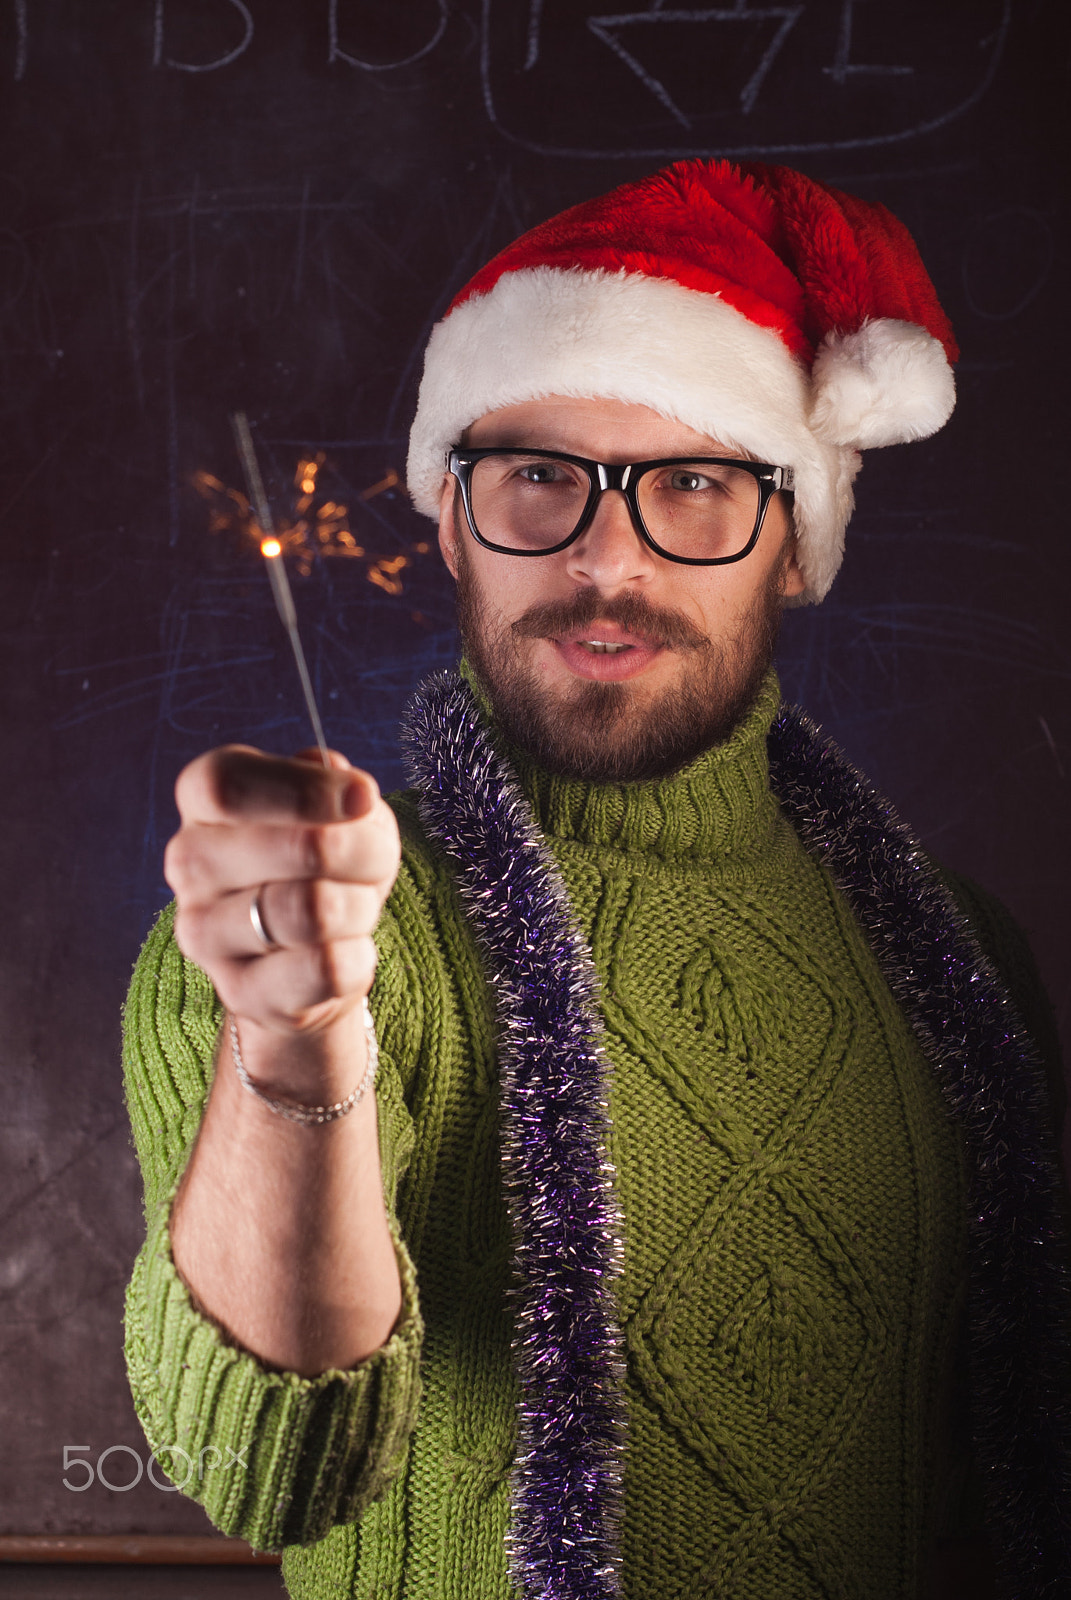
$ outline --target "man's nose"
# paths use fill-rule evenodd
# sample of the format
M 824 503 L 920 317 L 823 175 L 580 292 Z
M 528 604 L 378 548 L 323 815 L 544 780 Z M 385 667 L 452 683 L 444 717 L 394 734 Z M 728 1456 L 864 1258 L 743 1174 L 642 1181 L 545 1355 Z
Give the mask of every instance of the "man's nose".
M 658 558 L 642 538 L 635 526 L 624 494 L 618 490 L 603 490 L 591 522 L 577 541 L 566 552 L 570 575 L 582 582 L 589 583 L 603 590 L 614 590 L 633 583 L 647 581 L 654 575 Z

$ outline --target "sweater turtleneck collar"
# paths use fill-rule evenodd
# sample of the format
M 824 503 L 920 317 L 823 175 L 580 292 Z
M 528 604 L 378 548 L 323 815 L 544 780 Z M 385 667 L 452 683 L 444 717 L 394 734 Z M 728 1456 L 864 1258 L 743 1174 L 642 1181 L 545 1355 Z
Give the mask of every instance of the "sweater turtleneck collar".
M 710 749 L 669 778 L 629 783 L 592 784 L 548 774 L 513 744 L 505 750 L 542 831 L 550 837 L 587 846 L 646 853 L 667 860 L 710 860 L 746 854 L 768 838 L 778 807 L 770 789 L 766 737 L 780 704 L 780 688 L 773 669 L 766 675 L 748 715 L 726 742 Z M 486 712 L 486 701 L 470 670 L 463 669 Z

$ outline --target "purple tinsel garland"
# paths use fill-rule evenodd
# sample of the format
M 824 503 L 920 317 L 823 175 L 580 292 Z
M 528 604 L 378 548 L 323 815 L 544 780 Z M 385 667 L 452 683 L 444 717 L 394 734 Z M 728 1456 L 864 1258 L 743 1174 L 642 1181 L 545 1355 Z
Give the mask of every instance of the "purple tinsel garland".
M 421 812 L 429 833 L 458 865 L 461 894 L 488 961 L 498 1011 L 504 1177 L 514 1233 L 515 1306 L 514 1356 L 519 1378 L 518 1427 L 509 1551 L 514 1580 L 525 1600 L 610 1600 L 619 1593 L 623 1365 L 612 1291 L 622 1263 L 618 1214 L 608 1162 L 608 1087 L 594 969 L 569 907 L 567 895 L 514 775 L 495 750 L 468 686 L 454 673 L 431 679 L 409 711 L 405 730 L 411 773 L 421 793 Z
M 515 1235 L 515 1352 L 520 1388 L 510 1547 L 514 1579 L 526 1600 L 610 1600 L 619 1590 L 623 1366 L 611 1292 L 621 1264 L 620 1228 L 607 1157 L 607 1073 L 592 963 L 574 922 L 565 889 L 513 773 L 497 753 L 469 687 L 453 672 L 431 680 L 411 707 L 406 731 L 410 765 L 428 832 L 459 865 L 459 889 L 488 961 L 499 1013 L 504 1172 Z M 799 711 L 784 708 L 769 733 L 772 787 L 809 851 L 825 863 L 854 911 L 965 1135 L 971 1178 L 969 1289 L 975 1438 L 1007 1600 L 1059 1600 L 1071 1575 L 1071 1448 L 1066 1343 L 1071 1304 L 1058 1168 L 1044 1130 L 1044 1088 L 1037 1056 L 994 972 L 929 860 L 889 805 Z
M 968 1254 L 973 1432 L 1003 1594 L 1010 1600 L 1054 1600 L 1071 1595 L 1071 1430 L 1068 1347 L 1071 1313 L 1065 1212 L 1054 1142 L 1046 1127 L 1044 1070 L 1000 979 L 984 955 L 936 869 L 890 805 L 798 709 L 783 708 L 769 735 L 772 787 L 807 849 L 826 864 L 861 925 L 891 988 L 915 1032 L 966 1140 L 970 1192 Z

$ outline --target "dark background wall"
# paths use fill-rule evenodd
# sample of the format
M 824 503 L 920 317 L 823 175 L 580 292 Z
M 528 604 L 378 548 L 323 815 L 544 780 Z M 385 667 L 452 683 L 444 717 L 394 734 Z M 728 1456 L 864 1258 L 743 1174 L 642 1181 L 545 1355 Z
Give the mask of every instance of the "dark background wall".
M 118 1077 L 118 1013 L 130 965 L 166 890 L 159 871 L 175 773 L 205 744 L 240 738 L 287 750 L 308 739 L 296 686 L 263 575 L 224 491 L 241 483 L 226 415 L 249 409 L 279 510 L 296 515 L 298 462 L 325 455 L 306 518 L 317 553 L 294 584 L 330 741 L 396 785 L 395 719 L 411 686 L 456 651 L 449 589 L 424 524 L 384 480 L 401 471 L 424 341 L 455 289 L 498 245 L 558 208 L 682 154 L 724 154 L 782 160 L 890 206 L 911 226 L 963 342 L 958 412 L 935 440 L 868 458 L 844 571 L 826 604 L 787 619 L 783 679 L 883 787 L 938 855 L 1001 892 L 1031 934 L 1067 1026 L 1068 577 L 1064 146 L 1068 31 L 1062 0 L 806 0 L 608 13 L 575 0 L 94 0 L 4 0 L 0 3 L 2 428 L 0 634 L 4 704 L 0 1034 L 3 1074 L 0 1270 L 0 1531 L 197 1531 L 201 1513 L 135 1474 L 147 1455 L 125 1392 L 120 1353 L 121 1291 L 139 1240 L 139 1192 Z M 65 1472 L 64 1446 L 92 1466 Z

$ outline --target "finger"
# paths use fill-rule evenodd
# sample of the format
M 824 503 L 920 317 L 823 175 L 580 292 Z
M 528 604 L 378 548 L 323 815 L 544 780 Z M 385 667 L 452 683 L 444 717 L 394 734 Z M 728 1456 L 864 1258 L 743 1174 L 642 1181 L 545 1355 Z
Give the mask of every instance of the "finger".
M 281 823 L 302 821 L 315 824 L 353 820 L 369 813 L 380 795 L 373 777 L 350 766 L 344 757 L 333 752 L 330 771 L 319 760 L 291 759 L 268 755 L 246 746 L 233 745 L 208 752 L 189 764 L 180 774 L 176 784 L 176 802 L 183 822 L 215 824 L 251 820 Z
M 381 912 L 384 897 L 381 886 L 317 878 L 309 880 L 292 880 L 265 884 L 260 891 L 260 905 L 273 941 L 285 949 L 304 944 L 319 944 L 362 937 L 373 932 Z
M 343 882 L 375 884 L 394 879 L 400 852 L 397 825 L 388 807 L 379 799 L 371 813 L 356 822 L 319 827 L 286 826 L 255 822 L 240 826 L 197 824 L 184 826 L 167 845 L 164 862 L 165 878 L 177 896 L 199 902 L 242 888 L 254 888 L 265 882 L 325 878 Z
M 263 957 L 267 951 L 364 937 L 374 931 L 385 897 L 379 888 L 316 879 L 263 884 L 258 890 L 241 889 L 206 903 L 181 905 L 176 918 L 176 937 L 184 953 L 204 969 L 213 972 L 224 962 Z M 259 903 L 261 920 L 273 943 L 267 948 L 258 935 L 250 912 L 255 898 Z
M 296 752 L 293 759 L 324 766 L 324 753 L 316 745 L 309 747 L 304 747 Z M 356 771 L 346 757 L 339 752 L 328 750 L 326 754 L 327 764 L 331 769 L 339 771 Z
M 333 941 L 326 945 L 306 945 L 294 950 L 281 950 L 252 961 L 225 962 L 216 977 L 216 988 L 225 1007 L 235 1015 L 278 1027 L 298 1027 L 310 1011 L 329 1003 L 344 1001 L 369 992 L 376 966 L 376 947 L 371 937 Z

